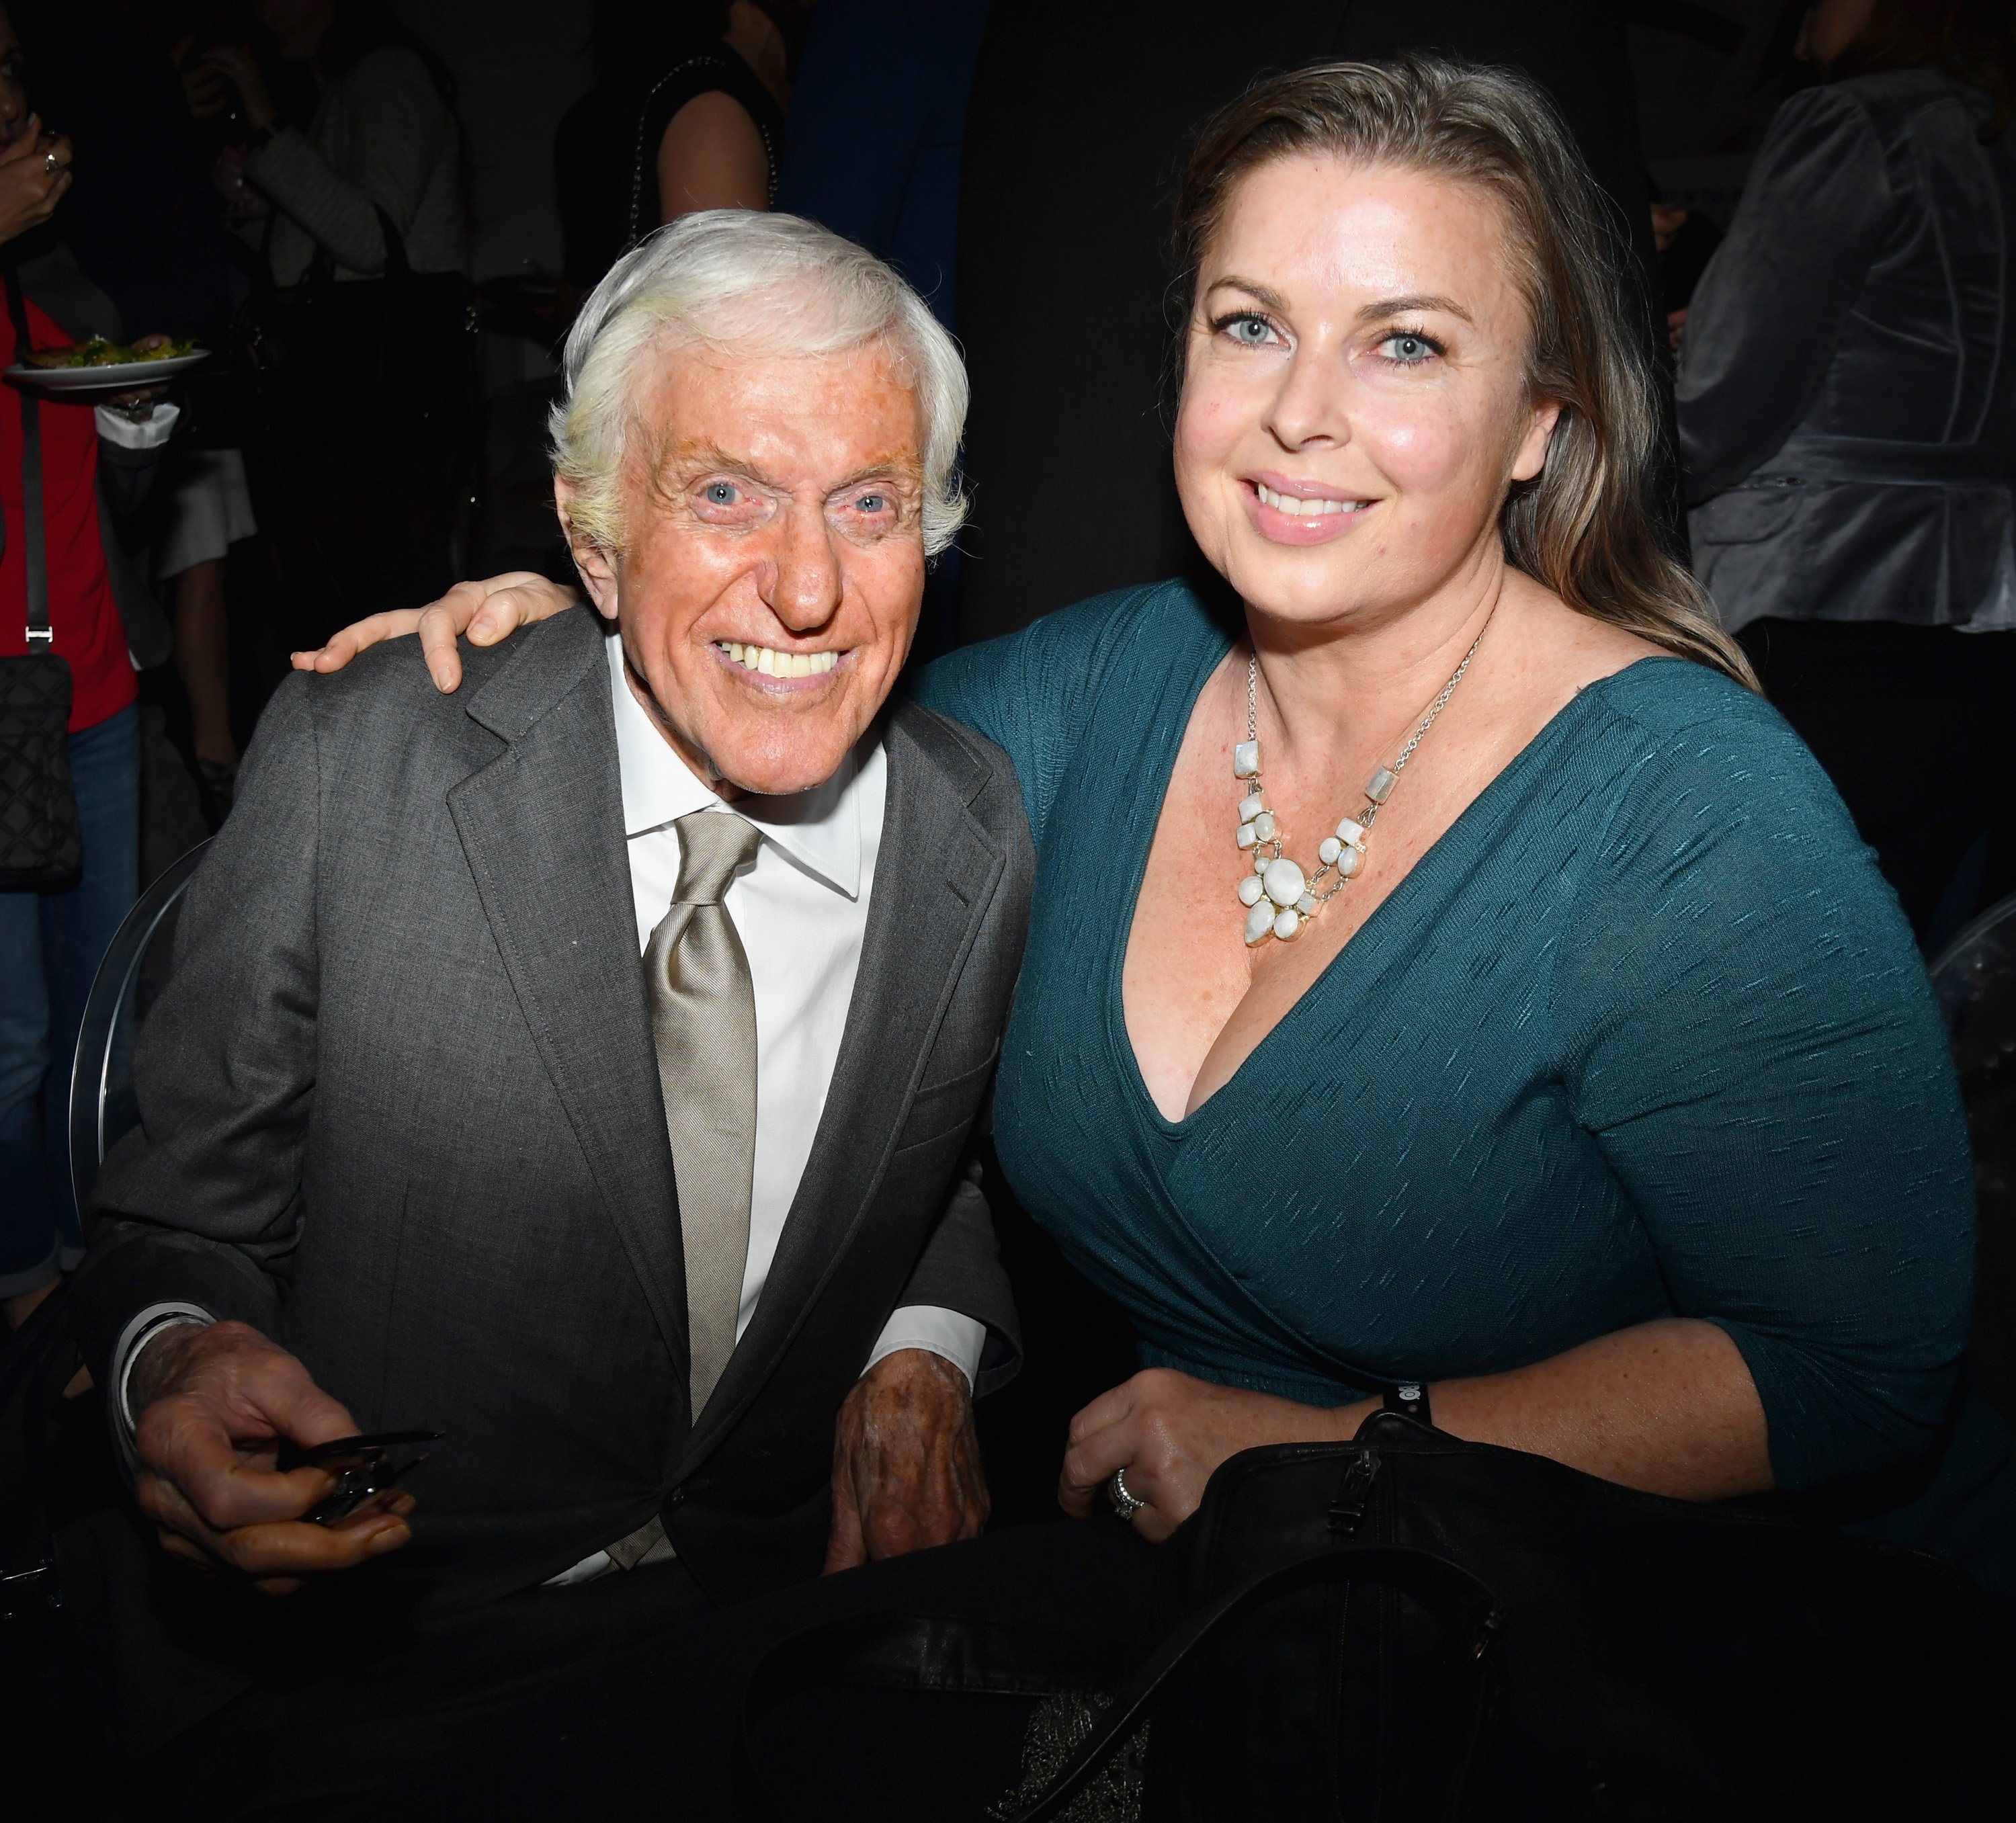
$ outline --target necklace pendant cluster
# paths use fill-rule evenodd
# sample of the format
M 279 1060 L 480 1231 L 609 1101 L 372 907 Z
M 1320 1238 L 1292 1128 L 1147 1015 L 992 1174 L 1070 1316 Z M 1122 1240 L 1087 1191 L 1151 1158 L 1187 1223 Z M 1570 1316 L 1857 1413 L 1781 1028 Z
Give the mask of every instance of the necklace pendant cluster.
M 1246 909 L 1244 940 L 1248 947 L 1273 940 L 1291 942 L 1363 866 L 1370 831 L 1409 760 L 1462 680 L 1490 623 L 1487 621 L 1391 765 L 1377 768 L 1364 788 L 1365 805 L 1354 815 L 1345 815 L 1318 847 L 1316 867 L 1312 872 L 1287 856 L 1278 817 L 1265 800 L 1262 745 L 1258 732 L 1258 656 L 1248 657 L 1247 739 L 1234 744 L 1232 768 L 1239 790 L 1237 843 L 1251 856 L 1252 869 L 1238 884 L 1237 896 Z

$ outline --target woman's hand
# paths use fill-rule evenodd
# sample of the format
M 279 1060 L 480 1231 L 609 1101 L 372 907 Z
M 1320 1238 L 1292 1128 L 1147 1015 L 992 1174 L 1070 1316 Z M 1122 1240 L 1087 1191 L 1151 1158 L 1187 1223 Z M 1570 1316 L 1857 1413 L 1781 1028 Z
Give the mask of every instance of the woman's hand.
M 419 634 L 423 656 L 439 691 L 448 694 L 458 689 L 463 677 L 456 640 L 464 632 L 476 646 L 493 645 L 520 627 L 543 620 L 578 604 L 580 595 L 535 572 L 519 571 L 455 584 L 444 597 L 420 609 L 388 611 L 376 614 L 340 630 L 320 649 L 291 654 L 293 669 L 328 673 L 339 671 L 364 649 L 385 639 Z
M 196 105 L 196 90 L 193 80 L 197 70 L 212 70 L 237 89 L 247 123 L 255 132 L 275 125 L 278 115 L 256 59 L 247 46 L 217 46 L 207 50 L 193 71 L 185 73 L 185 88 L 193 109 Z
M 72 182 L 72 148 L 67 138 L 43 134 L 38 117 L 31 115 L 16 138 L 0 151 L 0 243 L 5 243 L 48 220 Z
M 1333 1410 L 1203 1381 L 1170 1369 L 1144 1370 L 1089 1404 L 1072 1421 L 1058 1490 L 1060 1505 L 1075 1517 L 1086 1517 L 1100 1508 L 1115 1471 L 1125 1469 L 1127 1492 L 1144 1503 L 1131 1522 L 1150 1542 L 1162 1542 L 1197 1508 L 1211 1474 L 1228 1458 L 1247 1448 L 1285 1442 L 1343 1440 L 1352 1435 L 1377 1402 Z
M 230 105 L 229 82 L 221 70 L 205 61 L 189 62 L 198 41 L 193 33 L 183 37 L 173 46 L 170 56 L 181 77 L 188 106 L 193 119 L 211 119 L 225 113 Z

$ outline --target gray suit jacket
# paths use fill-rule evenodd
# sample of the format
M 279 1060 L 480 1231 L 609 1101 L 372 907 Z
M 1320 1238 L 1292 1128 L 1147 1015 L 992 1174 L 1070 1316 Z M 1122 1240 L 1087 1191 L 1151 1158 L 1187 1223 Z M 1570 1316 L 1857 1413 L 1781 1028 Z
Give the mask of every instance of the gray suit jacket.
M 2016 624 L 2016 131 L 1983 144 L 1988 106 L 1978 92 L 1928 67 L 1863 77 L 1795 94 L 1775 117 L 1727 239 L 1712 258 L 1692 303 L 1679 364 L 1677 398 L 1695 568 L 1731 628 L 1762 617 L 2001 627 Z
M 189 891 L 171 981 L 145 1025 L 135 1066 L 143 1126 L 108 1159 L 76 1303 L 100 1384 L 120 1330 L 149 1303 L 187 1299 L 283 1340 L 368 1430 L 423 1426 L 447 1433 L 421 1476 L 415 1542 L 369 1573 L 434 1613 L 536 1584 L 662 1512 L 679 1555 L 707 1593 L 725 1598 L 817 1573 L 826 1535 L 833 1417 L 891 1309 L 909 1302 L 948 1306 L 989 1325 L 983 1392 L 1013 1372 L 1017 1321 L 983 1199 L 961 1165 L 992 1075 L 1023 941 L 1034 859 L 1013 771 L 992 743 L 920 707 L 898 706 L 887 717 L 887 819 L 856 990 L 819 1131 L 757 1314 L 704 1412 L 688 1411 L 686 1306 L 678 1203 L 637 952 L 603 631 L 580 611 L 477 653 L 460 695 L 440 698 L 408 649 L 370 653 L 336 678 L 292 677 L 268 709 L 232 814 Z

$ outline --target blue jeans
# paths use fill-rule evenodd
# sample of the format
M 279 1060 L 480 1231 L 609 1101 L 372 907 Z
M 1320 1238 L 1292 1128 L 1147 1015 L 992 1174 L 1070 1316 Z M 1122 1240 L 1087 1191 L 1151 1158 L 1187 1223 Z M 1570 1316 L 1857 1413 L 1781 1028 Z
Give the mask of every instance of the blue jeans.
M 69 737 L 68 751 L 81 829 L 83 864 L 79 882 L 65 892 L 0 892 L 0 1298 L 16 1296 L 47 1283 L 81 1258 L 83 1246 L 68 1163 L 68 1102 L 72 1062 L 87 997 L 100 961 L 139 894 L 140 748 L 139 708 L 134 706 Z

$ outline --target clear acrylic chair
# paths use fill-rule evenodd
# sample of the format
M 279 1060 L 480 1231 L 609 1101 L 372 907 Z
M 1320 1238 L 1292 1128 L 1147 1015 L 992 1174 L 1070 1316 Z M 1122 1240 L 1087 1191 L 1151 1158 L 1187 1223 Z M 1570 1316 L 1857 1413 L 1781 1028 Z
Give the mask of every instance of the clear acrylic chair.
M 103 1160 L 112 1145 L 139 1121 L 131 1078 L 131 1058 L 136 1033 L 164 980 L 181 899 L 208 845 L 207 841 L 187 851 L 152 883 L 127 915 L 100 964 L 86 1004 L 74 1064 L 70 1102 L 70 1168 L 77 1206 L 85 1210 Z

